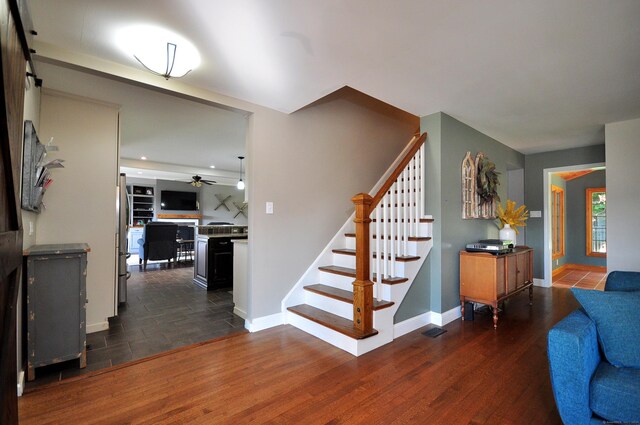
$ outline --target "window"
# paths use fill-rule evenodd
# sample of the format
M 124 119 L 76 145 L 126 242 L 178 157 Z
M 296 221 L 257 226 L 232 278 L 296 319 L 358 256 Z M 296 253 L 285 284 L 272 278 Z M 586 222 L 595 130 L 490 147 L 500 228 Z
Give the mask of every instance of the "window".
M 564 190 L 557 186 L 553 185 L 551 186 L 552 198 L 552 258 L 555 259 L 565 256 L 564 218 Z
M 606 188 L 586 188 L 586 255 L 591 256 L 606 257 Z

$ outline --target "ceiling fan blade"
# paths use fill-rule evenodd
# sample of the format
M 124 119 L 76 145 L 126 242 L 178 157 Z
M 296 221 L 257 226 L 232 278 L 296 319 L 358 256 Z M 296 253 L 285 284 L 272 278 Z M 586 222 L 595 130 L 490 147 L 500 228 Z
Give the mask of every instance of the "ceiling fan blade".
M 205 180 L 201 180 L 201 182 L 203 182 L 208 185 L 213 185 L 211 184 L 216 183 L 215 181 Z

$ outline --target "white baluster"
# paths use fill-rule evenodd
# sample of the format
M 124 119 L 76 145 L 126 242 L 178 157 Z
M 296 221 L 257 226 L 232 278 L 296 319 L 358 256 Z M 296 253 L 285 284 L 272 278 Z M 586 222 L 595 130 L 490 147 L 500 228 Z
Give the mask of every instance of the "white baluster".
M 425 217 L 425 202 L 424 193 L 426 180 L 425 173 L 425 148 L 424 143 L 420 148 L 419 153 L 420 151 L 420 163 L 419 161 L 420 169 L 420 181 L 421 179 L 419 190 L 420 188 L 420 194 L 419 198 L 420 202 L 421 213 L 420 217 Z
M 402 211 L 403 211 L 403 254 L 407 256 L 408 246 L 408 238 L 407 240 L 408 234 L 408 209 L 403 206 Z M 403 177 L 403 205 L 407 203 L 409 198 L 408 187 L 408 173 L 406 168 L 402 173 Z
M 414 157 L 413 162 L 416 169 L 416 188 L 415 205 L 414 207 L 416 220 L 415 225 L 415 235 L 419 237 L 419 228 L 421 215 L 420 214 L 420 204 L 419 200 L 420 182 L 419 158 L 419 151 Z
M 409 212 L 409 230 L 410 236 L 415 236 L 413 225 L 414 221 L 413 212 L 415 211 L 411 208 L 411 204 L 413 203 L 415 196 L 414 172 L 413 167 L 413 161 L 410 161 L 408 166 L 409 182 L 409 202 L 405 206 Z
M 390 219 L 388 224 L 390 231 L 390 238 L 389 242 L 390 250 L 389 256 L 385 256 L 385 261 L 390 261 L 390 275 L 395 277 L 395 224 L 394 220 L 395 216 L 395 210 L 396 208 L 395 203 L 396 197 L 393 188 L 390 192 Z
M 388 218 L 389 202 L 389 197 L 387 193 L 383 198 L 383 223 L 382 227 L 383 235 L 382 234 L 383 239 L 382 244 L 383 248 L 383 252 L 379 254 L 382 259 L 384 278 L 389 276 L 388 264 L 385 260 L 388 254 L 388 244 L 387 246 L 388 238 L 388 229 L 387 222 Z M 380 237 L 380 235 L 377 236 Z
M 382 217 L 381 210 L 382 206 L 380 203 L 376 208 L 376 229 L 375 233 L 376 237 L 375 244 L 376 248 L 375 271 L 376 276 L 374 288 L 377 288 L 377 298 L 381 300 L 381 261 L 380 257 L 381 249 L 380 237 L 381 233 L 381 226 L 380 228 Z
M 396 255 L 401 255 L 401 249 L 402 243 L 401 238 L 402 232 L 401 234 L 402 202 L 402 196 L 398 180 L 393 184 L 393 190 L 397 192 L 396 203 L 397 204 L 396 211 L 396 221 L 395 219 L 396 233 L 395 243 L 396 245 Z

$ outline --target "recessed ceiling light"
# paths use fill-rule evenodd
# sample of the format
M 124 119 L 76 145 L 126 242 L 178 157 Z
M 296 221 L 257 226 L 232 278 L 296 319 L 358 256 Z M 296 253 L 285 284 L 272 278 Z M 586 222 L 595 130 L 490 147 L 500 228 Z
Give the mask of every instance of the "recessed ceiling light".
M 137 174 L 144 174 L 142 172 L 138 171 Z
M 147 157 L 145 156 L 141 156 L 141 158 L 139 159 L 143 160 L 147 160 Z
M 215 165 L 210 165 L 209 167 L 213 169 L 215 169 Z

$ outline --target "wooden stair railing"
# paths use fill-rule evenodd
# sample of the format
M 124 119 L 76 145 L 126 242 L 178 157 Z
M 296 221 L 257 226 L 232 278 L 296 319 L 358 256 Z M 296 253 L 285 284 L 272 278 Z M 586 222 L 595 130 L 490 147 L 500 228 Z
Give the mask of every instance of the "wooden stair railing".
M 382 279 L 394 273 L 396 254 L 402 251 L 402 255 L 406 255 L 408 237 L 412 232 L 411 228 L 416 222 L 414 230 L 417 236 L 418 225 L 422 211 L 421 187 L 423 179 L 422 175 L 424 152 L 422 148 L 427 137 L 427 132 L 420 135 L 416 134 L 409 143 L 410 148 L 389 177 L 373 197 L 366 193 L 359 193 L 352 198 L 355 208 L 356 262 L 356 277 L 353 283 L 353 315 L 354 327 L 364 332 L 371 332 L 373 327 L 374 282 L 371 281 L 371 241 L 370 226 L 372 213 L 376 210 L 376 277 L 378 284 L 382 283 Z M 402 177 L 402 186 L 398 187 L 398 180 Z M 376 209 L 383 200 L 382 208 Z M 396 190 L 390 189 L 396 184 Z M 394 217 L 397 211 L 398 216 Z

